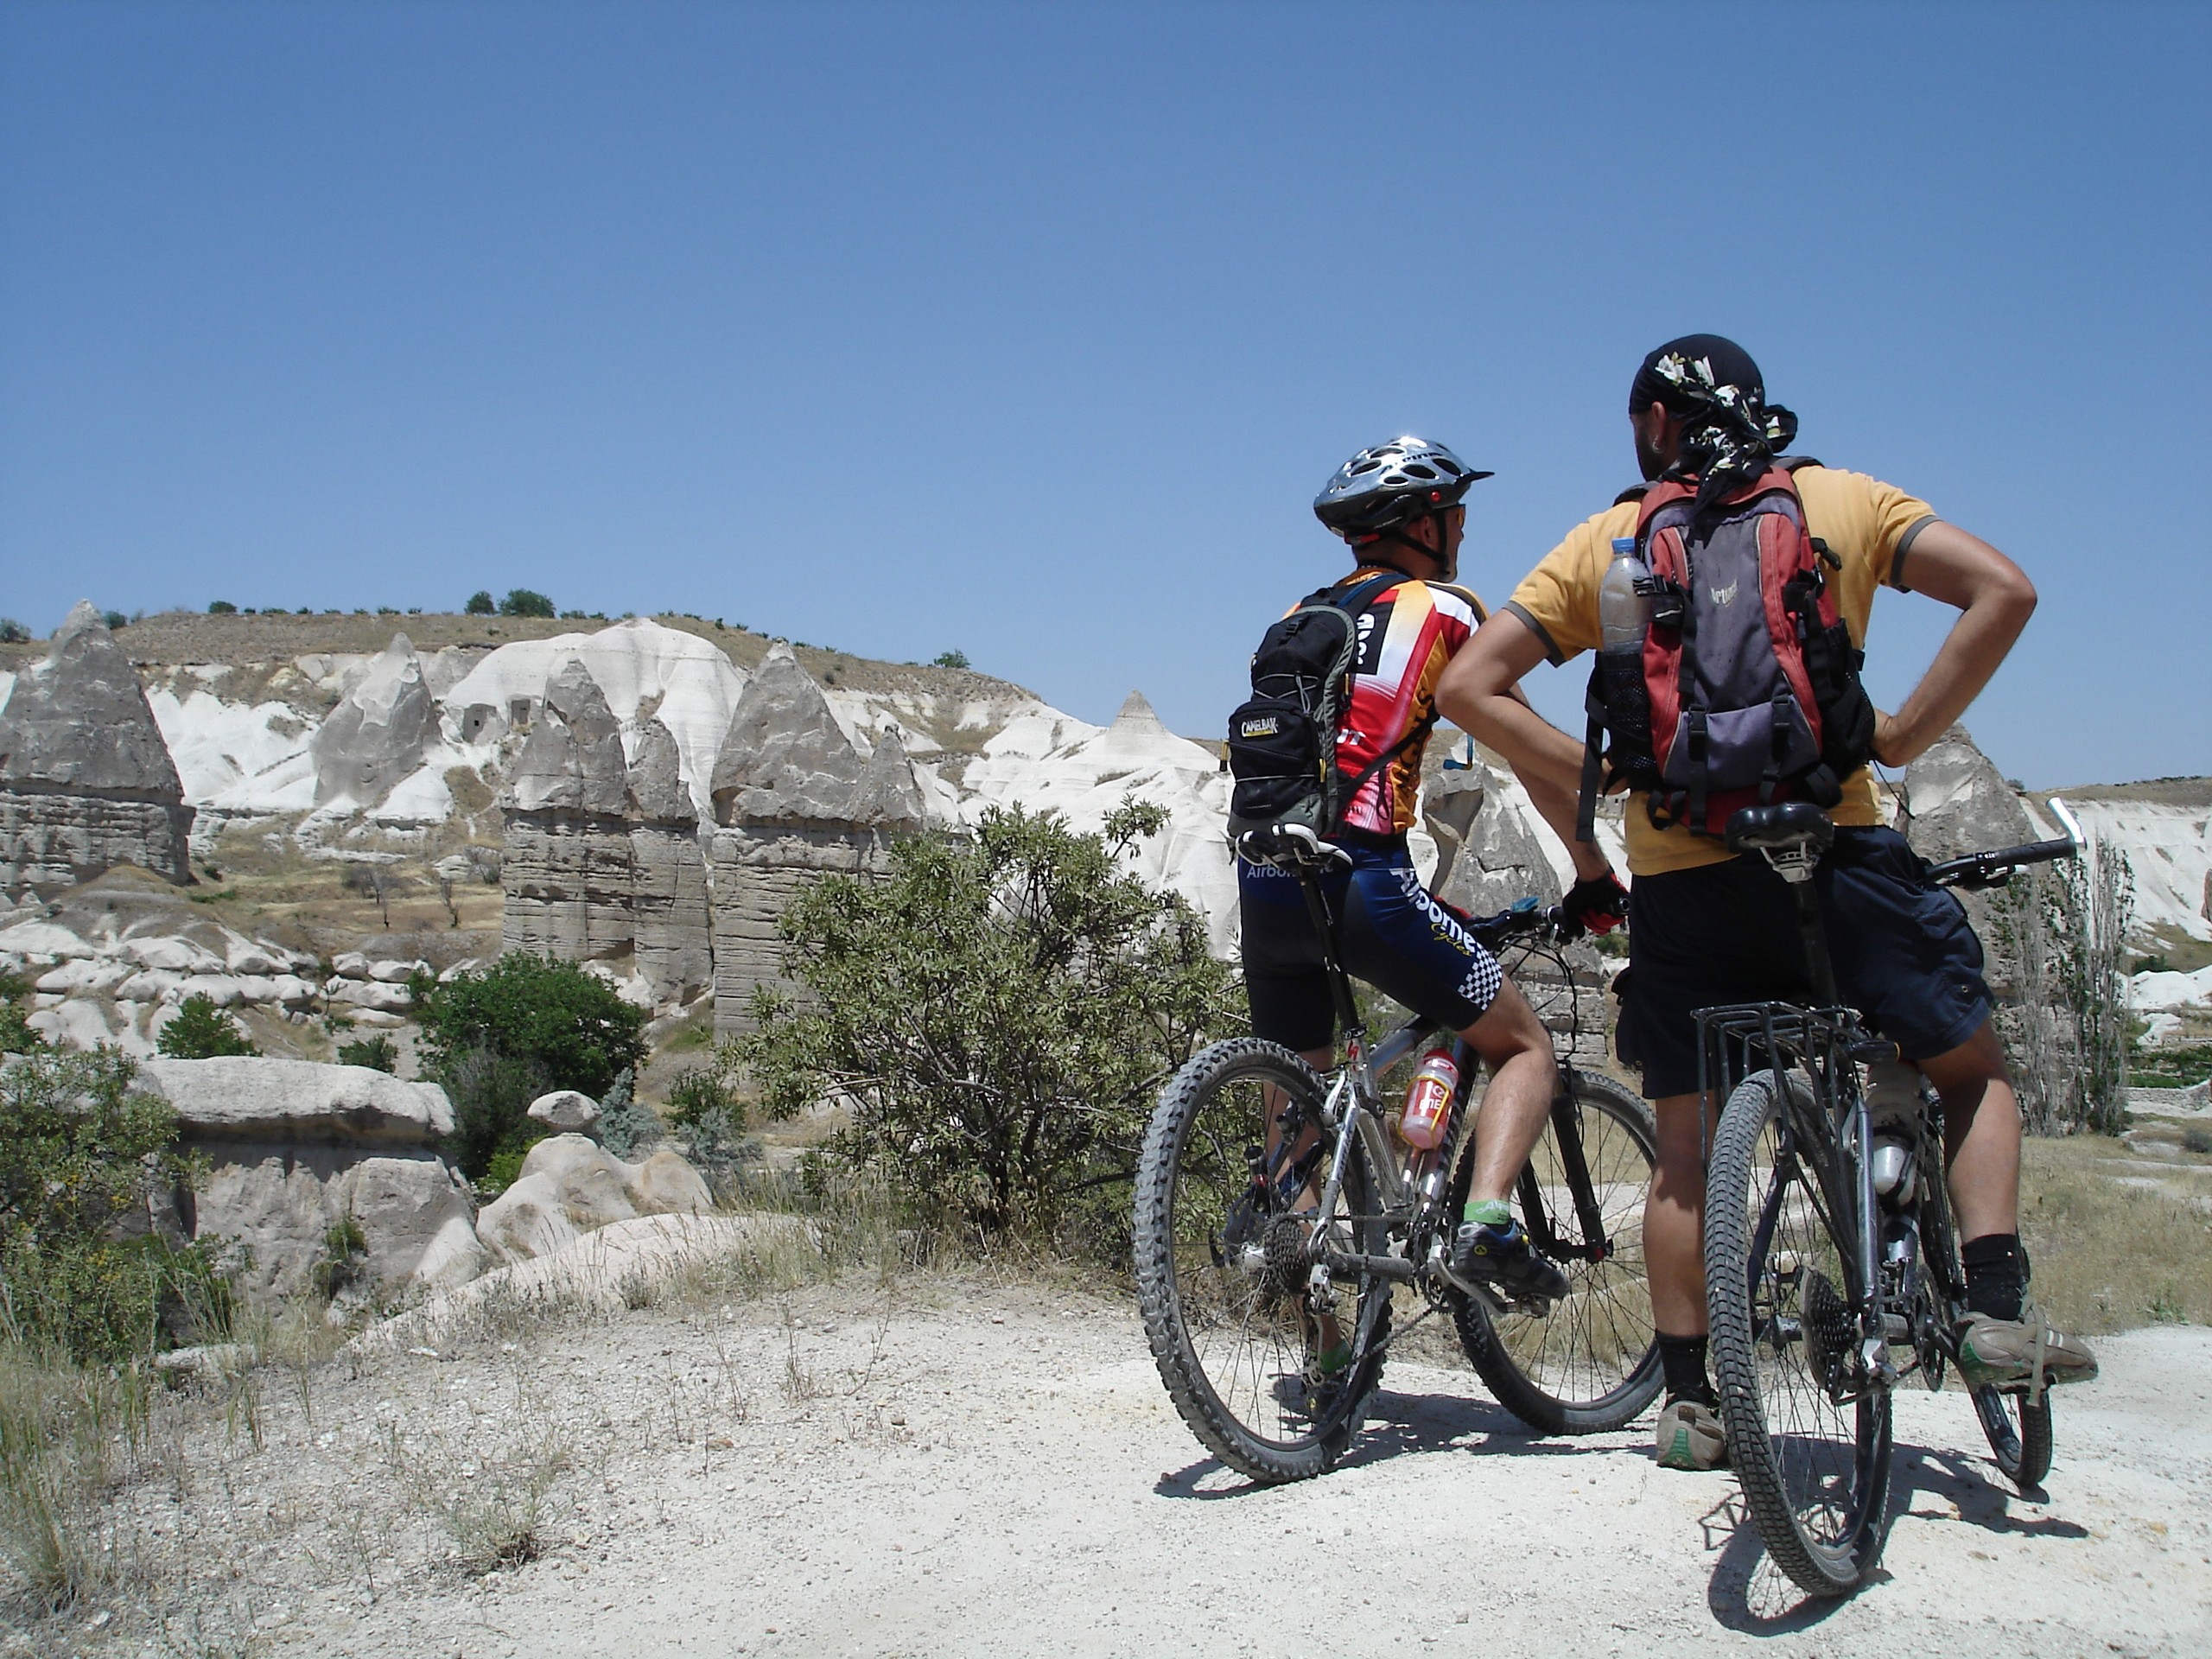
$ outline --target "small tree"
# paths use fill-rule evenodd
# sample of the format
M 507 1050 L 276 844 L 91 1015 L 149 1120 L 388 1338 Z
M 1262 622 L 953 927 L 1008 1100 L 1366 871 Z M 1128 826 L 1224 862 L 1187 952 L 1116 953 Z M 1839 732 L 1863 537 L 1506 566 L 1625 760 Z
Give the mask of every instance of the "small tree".
M 41 1334 L 86 1361 L 112 1362 L 149 1351 L 164 1342 L 163 1316 L 181 1287 L 201 1313 L 219 1313 L 225 1297 L 205 1251 L 196 1247 L 178 1249 L 144 1227 L 149 1205 L 201 1179 L 205 1166 L 177 1147 L 177 1116 L 167 1102 L 135 1088 L 136 1064 L 111 1047 L 87 1053 L 39 1053 L 0 1071 L 0 1303 L 17 1329 Z
M 2127 1125 L 2126 1076 L 2133 1046 L 2130 980 L 2125 972 L 2125 937 L 2133 915 L 2133 875 L 2126 856 L 2108 842 L 2100 837 L 2086 859 L 2075 861 L 2064 869 L 2063 913 L 2056 938 L 2060 982 L 2073 1020 L 2077 1062 L 2071 1116 L 2077 1125 L 2094 1133 L 2117 1135 Z
M 785 1116 L 824 1097 L 846 1103 L 853 1121 L 830 1145 L 830 1156 L 926 1201 L 961 1207 L 988 1235 L 1027 1226 L 1057 1231 L 1086 1207 L 1119 1209 L 1154 1093 L 1207 1035 L 1242 1021 L 1229 970 L 1207 955 L 1204 926 L 1179 897 L 1156 891 L 1122 868 L 1123 855 L 1166 822 L 1160 806 L 1128 802 L 1109 817 L 1103 836 L 1075 833 L 1052 817 L 991 810 L 969 841 L 930 835 L 899 842 L 882 881 L 830 878 L 798 899 L 784 915 L 785 969 L 810 993 L 805 1004 L 761 993 L 757 1034 L 738 1047 L 770 1116 Z
M 0 969 L 0 1054 L 30 1053 L 42 1051 L 48 1046 L 29 1024 L 22 1005 L 30 986 L 22 976 Z
M 0 644 L 16 644 L 28 643 L 32 638 L 31 630 L 14 618 L 0 617 Z
M 128 626 L 131 620 L 130 617 L 118 610 L 109 610 L 103 613 L 103 623 L 111 632 L 118 632 Z
M 232 602 L 223 600 L 217 600 L 210 602 L 207 607 L 207 613 L 213 615 L 230 615 L 238 613 L 238 607 Z
M 495 1155 L 522 1151 L 540 1133 L 525 1115 L 531 1101 L 550 1090 L 574 1089 L 603 1101 L 620 1072 L 641 1068 L 650 1051 L 644 1035 L 645 1012 L 625 1001 L 607 982 L 576 963 L 515 951 L 484 969 L 440 982 L 421 970 L 410 980 L 426 1074 L 446 1087 L 457 1122 L 451 1146 L 456 1160 L 472 1178 L 484 1175 Z
M 933 659 L 933 665 L 961 670 L 967 670 L 972 665 L 965 653 L 957 649 L 944 651 Z
M 487 590 L 480 590 L 467 599 L 464 607 L 464 614 L 489 616 L 496 613 L 497 607 L 493 594 Z
M 157 1051 L 167 1058 L 193 1059 L 232 1056 L 257 1056 L 261 1052 L 231 1014 L 216 1006 L 206 995 L 195 993 L 184 1000 L 175 1014 L 162 1028 L 156 1039 Z
M 530 589 L 518 588 L 511 591 L 499 604 L 499 614 L 510 617 L 554 618 L 556 613 L 553 601 L 545 594 Z

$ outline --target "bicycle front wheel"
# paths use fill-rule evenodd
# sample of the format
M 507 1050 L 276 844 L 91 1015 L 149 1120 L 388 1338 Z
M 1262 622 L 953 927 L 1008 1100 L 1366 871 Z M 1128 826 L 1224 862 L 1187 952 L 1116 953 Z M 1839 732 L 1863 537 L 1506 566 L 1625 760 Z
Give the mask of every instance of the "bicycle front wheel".
M 1809 1087 L 1801 1076 L 1763 1071 L 1751 1075 L 1731 1095 L 1714 1136 L 1707 1179 L 1705 1256 L 1712 1351 L 1732 1460 L 1770 1558 L 1812 1595 L 1837 1596 L 1860 1585 L 1879 1554 L 1891 1476 L 1891 1400 L 1887 1389 L 1856 1378 L 1861 1289 L 1847 1167 L 1824 1179 L 1825 1147 L 1800 1135 L 1796 1126 L 1813 1114 Z
M 1160 1096 L 1139 1161 L 1133 1234 L 1140 1307 L 1155 1361 L 1172 1400 L 1198 1440 L 1227 1465 L 1263 1484 L 1312 1478 L 1336 1463 L 1356 1433 L 1380 1377 L 1390 1313 L 1389 1284 L 1369 1274 L 1336 1277 L 1325 1292 L 1313 1287 L 1306 1253 L 1334 1138 L 1319 1130 L 1324 1083 L 1293 1051 L 1254 1039 L 1213 1044 L 1186 1064 Z M 1382 1254 L 1388 1243 L 1361 1145 L 1355 1137 L 1347 1160 L 1336 1233 L 1338 1245 L 1363 1254 Z M 1287 1107 L 1293 1149 L 1312 1146 L 1268 1183 L 1255 1181 L 1249 1152 L 1268 1146 L 1270 1121 Z
M 1522 1219 L 1535 1243 L 1567 1274 L 1570 1294 L 1540 1315 L 1513 1310 L 1495 1320 L 1480 1302 L 1454 1289 L 1448 1296 L 1463 1351 L 1498 1402 L 1535 1429 L 1550 1433 L 1593 1433 L 1622 1427 L 1647 1408 L 1661 1385 L 1661 1367 L 1647 1285 L 1643 1242 L 1643 1208 L 1656 1162 L 1656 1137 L 1649 1109 L 1620 1085 L 1601 1076 L 1574 1070 L 1520 1185 Z M 1471 1182 L 1475 1138 L 1471 1136 L 1454 1177 L 1449 1215 L 1458 1216 Z

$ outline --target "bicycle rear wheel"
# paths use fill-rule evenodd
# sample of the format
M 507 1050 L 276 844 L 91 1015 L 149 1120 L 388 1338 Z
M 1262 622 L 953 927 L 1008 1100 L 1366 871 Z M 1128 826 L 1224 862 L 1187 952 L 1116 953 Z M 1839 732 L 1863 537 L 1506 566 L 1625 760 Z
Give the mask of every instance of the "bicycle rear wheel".
M 1145 1141 L 1137 1174 L 1133 1243 L 1141 1311 L 1157 1366 L 1176 1408 L 1200 1441 L 1227 1465 L 1263 1484 L 1319 1475 L 1341 1457 L 1359 1427 L 1380 1377 L 1391 1308 L 1389 1284 L 1372 1275 L 1338 1276 L 1324 1296 L 1312 1291 L 1304 1251 L 1335 1137 L 1325 1134 L 1270 1193 L 1253 1179 L 1246 1151 L 1267 1146 L 1269 1109 L 1286 1103 L 1300 1128 L 1319 1125 L 1324 1083 L 1293 1051 L 1249 1038 L 1215 1044 L 1189 1061 L 1161 1093 Z M 1344 1173 L 1338 1242 L 1357 1253 L 1381 1254 L 1388 1246 L 1385 1226 L 1373 1211 L 1364 1151 L 1355 1138 Z M 1318 1362 L 1331 1332 L 1351 1346 L 1351 1363 L 1325 1375 Z
M 1536 1244 L 1567 1272 L 1570 1294 L 1541 1316 L 1512 1310 L 1495 1320 L 1479 1301 L 1456 1290 L 1447 1294 L 1462 1349 L 1497 1402 L 1532 1427 L 1548 1433 L 1592 1433 L 1620 1428 L 1646 1409 L 1661 1385 L 1661 1368 L 1646 1281 L 1643 1242 L 1643 1208 L 1656 1158 L 1651 1116 L 1642 1102 L 1607 1077 L 1572 1070 L 1569 1090 L 1535 1148 L 1519 1188 L 1522 1219 Z M 1475 1138 L 1470 1135 L 1454 1176 L 1448 1214 L 1457 1217 L 1471 1184 Z M 1562 1141 L 1563 1125 L 1579 1147 L 1586 1187 L 1576 1172 L 1573 1150 Z
M 1984 1386 L 1967 1389 L 1998 1468 L 2023 1491 L 2039 1487 L 2050 1468 L 2055 1445 L 2050 1394 L 2032 1402 L 2024 1392 Z M 1923 1136 L 1920 1170 L 1922 1254 L 1948 1322 L 1963 1316 L 1966 1280 L 1950 1211 L 1939 1133 Z
M 1842 1170 L 1823 1179 L 1824 1145 L 1800 1136 L 1794 1120 L 1815 1110 L 1804 1078 L 1764 1071 L 1751 1075 L 1731 1095 L 1713 1139 L 1707 1184 L 1704 1255 L 1713 1355 L 1732 1465 L 1771 1559 L 1802 1587 L 1815 1596 L 1840 1595 L 1860 1585 L 1879 1554 L 1891 1478 L 1891 1401 L 1887 1389 L 1853 1382 L 1861 1284 L 1855 1245 L 1855 1211 Z

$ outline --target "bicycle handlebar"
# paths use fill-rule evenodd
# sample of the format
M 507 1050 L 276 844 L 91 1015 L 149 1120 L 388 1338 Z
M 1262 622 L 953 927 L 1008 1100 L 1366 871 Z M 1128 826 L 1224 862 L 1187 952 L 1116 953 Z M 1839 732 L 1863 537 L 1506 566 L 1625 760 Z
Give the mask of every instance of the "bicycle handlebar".
M 1938 886 L 1977 889 L 2002 884 L 2018 867 L 2076 856 L 2080 850 L 2079 844 L 2069 837 L 2061 837 L 2010 848 L 1974 853 L 1930 868 L 1929 879 Z

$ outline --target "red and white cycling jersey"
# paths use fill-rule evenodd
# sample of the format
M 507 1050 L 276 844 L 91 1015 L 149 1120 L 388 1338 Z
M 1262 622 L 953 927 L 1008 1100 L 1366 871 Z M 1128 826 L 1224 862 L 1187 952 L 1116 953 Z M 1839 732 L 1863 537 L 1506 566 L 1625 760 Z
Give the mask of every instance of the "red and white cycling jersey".
M 1350 703 L 1337 735 L 1337 762 L 1345 777 L 1356 776 L 1430 717 L 1435 689 L 1445 666 L 1486 617 L 1478 596 L 1466 588 L 1408 577 L 1382 592 L 1356 619 L 1360 638 Z M 1377 770 L 1347 805 L 1344 823 L 1349 830 L 1381 836 L 1400 836 L 1414 825 L 1426 732 Z M 1344 587 L 1381 573 L 1383 567 L 1363 567 L 1338 585 Z

